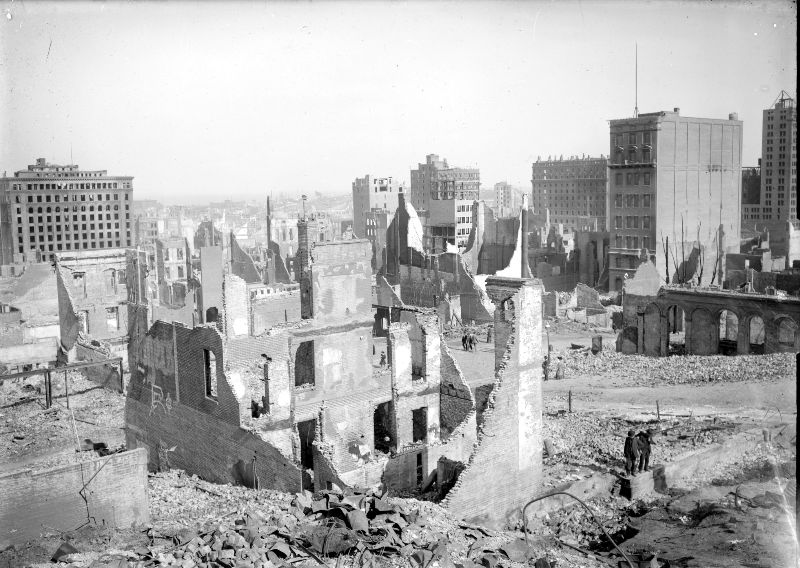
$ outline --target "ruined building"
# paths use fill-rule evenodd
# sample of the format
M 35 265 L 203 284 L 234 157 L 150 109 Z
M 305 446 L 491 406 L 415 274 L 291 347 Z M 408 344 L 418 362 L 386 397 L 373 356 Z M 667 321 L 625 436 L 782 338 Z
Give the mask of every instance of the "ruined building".
M 698 355 L 737 354 L 757 354 L 800 351 L 800 298 L 791 297 L 772 288 L 767 292 L 722 290 L 718 287 L 710 288 L 664 286 L 654 265 L 644 261 L 633 278 L 626 281 L 624 290 L 623 309 L 624 328 L 618 339 L 618 349 L 624 353 L 636 353 L 654 356 L 666 356 L 674 352 Z
M 214 297 L 206 293 L 211 246 L 200 251 L 208 263 L 203 269 L 203 307 L 217 309 L 216 316 L 197 324 L 154 318 L 148 296 L 137 282 L 146 277 L 142 255 L 129 253 L 130 384 L 126 406 L 128 448 L 146 447 L 151 469 L 171 465 L 209 479 L 294 492 L 306 488 L 383 486 L 393 491 L 436 485 L 447 507 L 458 517 L 503 526 L 540 484 L 542 440 L 541 393 L 541 287 L 532 280 L 489 278 L 486 289 L 494 305 L 496 372 L 487 407 L 478 421 L 474 397 L 441 336 L 435 311 L 402 306 L 388 330 L 388 369 L 380 368 L 372 352 L 371 247 L 368 240 L 310 243 L 301 221 L 298 257 L 303 320 L 256 331 L 248 323 L 248 297 L 243 279 L 220 268 Z

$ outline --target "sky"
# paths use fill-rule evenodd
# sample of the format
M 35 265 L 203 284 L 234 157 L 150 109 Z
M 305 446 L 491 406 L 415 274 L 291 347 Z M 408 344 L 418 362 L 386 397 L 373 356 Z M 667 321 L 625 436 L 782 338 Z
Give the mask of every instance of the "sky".
M 157 3 L 1 1 L 0 51 L 0 169 L 12 174 L 43 156 L 49 161 L 134 176 L 134 198 L 196 204 L 224 199 L 263 199 L 270 194 L 349 193 L 353 179 L 367 174 L 409 181 L 409 171 L 433 152 L 454 166 L 479 167 L 484 188 L 505 180 L 529 190 L 531 164 L 537 157 L 608 154 L 608 120 L 632 116 L 635 103 L 635 44 L 638 48 L 638 104 L 640 113 L 680 107 L 682 115 L 721 119 L 736 111 L 744 124 L 743 165 L 756 165 L 761 149 L 761 116 L 784 89 L 796 98 L 796 6 L 787 1 L 739 2 L 530 1 L 526 2 L 212 2 L 166 1 Z

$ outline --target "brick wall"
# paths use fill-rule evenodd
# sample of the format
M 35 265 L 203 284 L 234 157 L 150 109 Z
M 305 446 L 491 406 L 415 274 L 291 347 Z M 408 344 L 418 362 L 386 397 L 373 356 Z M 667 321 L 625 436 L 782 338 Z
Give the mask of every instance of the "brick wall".
M 300 290 L 291 290 L 293 291 L 281 292 L 276 294 L 272 297 L 261 299 L 253 300 L 251 304 L 252 333 L 258 335 L 274 326 L 287 322 L 293 322 L 301 319 L 301 313 Z
M 495 527 L 513 524 L 519 517 L 521 506 L 539 489 L 541 480 L 542 426 L 541 363 L 543 355 L 541 340 L 542 322 L 541 301 L 542 287 L 531 280 L 489 278 L 486 289 L 497 307 L 495 312 L 496 380 L 476 447 L 469 460 L 467 467 L 443 502 L 446 508 L 459 518 Z
M 372 254 L 370 241 L 366 240 L 353 240 L 330 243 L 316 243 L 311 246 L 310 294 L 307 301 L 311 303 L 312 313 L 315 320 L 337 324 L 344 320 L 359 318 L 372 318 L 371 281 L 372 277 L 371 258 Z
M 27 469 L 0 475 L 0 548 L 38 538 L 43 531 L 42 524 L 66 531 L 72 530 L 86 522 L 91 515 L 97 524 L 113 527 L 127 527 L 134 523 L 149 523 L 147 492 L 147 453 L 143 450 L 133 450 L 79 463 L 39 470 Z M 86 501 L 79 493 L 85 485 Z
M 151 413 L 151 407 L 129 397 L 126 402 L 126 442 L 129 448 L 147 448 L 149 457 L 148 464 L 153 471 L 159 467 L 159 444 L 176 449 L 168 454 L 170 467 L 179 468 L 213 482 L 248 485 L 248 479 L 243 479 L 242 472 L 248 472 L 252 476 L 254 457 L 255 461 L 254 470 L 261 488 L 270 488 L 290 493 L 302 490 L 302 478 L 300 468 L 278 450 L 257 435 L 221 420 L 212 419 L 204 413 L 182 405 L 175 405 L 168 412 L 160 407 Z

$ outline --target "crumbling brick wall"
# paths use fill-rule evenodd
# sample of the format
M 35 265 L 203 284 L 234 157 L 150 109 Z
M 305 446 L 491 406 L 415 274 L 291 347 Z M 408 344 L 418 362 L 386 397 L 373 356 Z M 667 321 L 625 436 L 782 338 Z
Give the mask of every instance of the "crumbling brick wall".
M 542 398 L 541 389 L 542 333 L 541 286 L 529 280 L 490 278 L 487 283 L 487 291 L 496 305 L 495 318 L 496 381 L 475 450 L 472 454 L 465 470 L 443 502 L 444 506 L 455 515 L 466 520 L 496 527 L 512 524 L 519 518 L 520 508 L 540 487 L 542 471 Z
M 142 447 L 148 450 L 148 464 L 151 471 L 165 466 L 159 462 L 159 447 L 174 448 L 168 455 L 169 467 L 179 468 L 213 482 L 249 485 L 247 478 L 252 477 L 253 467 L 261 488 L 270 488 L 290 493 L 302 490 L 302 474 L 300 468 L 277 449 L 255 434 L 223 421 L 209 418 L 207 414 L 182 405 L 175 405 L 169 412 L 159 407 L 151 414 L 152 408 L 148 405 L 129 398 L 126 403 L 126 440 L 128 447 Z
M 257 335 L 279 324 L 301 320 L 300 290 L 291 290 L 277 293 L 273 296 L 261 299 L 251 300 L 252 333 Z
M 440 423 L 441 435 L 443 439 L 448 439 L 453 432 L 466 420 L 469 414 L 475 410 L 475 398 L 470 388 L 467 384 L 456 362 L 453 358 L 446 343 L 440 342 L 441 349 L 440 356 Z
M 147 494 L 147 454 L 142 450 L 134 450 L 77 463 L 43 469 L 29 468 L 0 475 L 0 549 L 4 549 L 11 544 L 29 541 L 41 537 L 42 523 L 57 527 L 79 527 L 91 517 L 97 525 L 122 528 L 149 522 Z M 85 487 L 86 501 L 79 493 Z

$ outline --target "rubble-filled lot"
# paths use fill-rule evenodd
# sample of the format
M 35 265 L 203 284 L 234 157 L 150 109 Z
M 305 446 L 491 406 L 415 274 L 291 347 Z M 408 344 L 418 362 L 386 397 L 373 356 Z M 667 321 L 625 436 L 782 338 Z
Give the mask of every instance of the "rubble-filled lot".
M 673 385 L 718 382 L 769 381 L 788 379 L 794 376 L 795 355 L 791 353 L 782 353 L 765 355 L 709 356 L 675 356 L 667 358 L 660 358 L 637 355 L 625 355 L 614 351 L 613 347 L 606 347 L 595 356 L 587 349 L 578 349 L 559 352 L 554 352 L 554 359 L 559 355 L 564 357 L 568 377 L 601 376 L 614 376 L 623 375 L 629 384 L 639 385 L 666 384 Z
M 530 524 L 531 549 L 525 547 L 518 525 L 500 533 L 460 523 L 435 503 L 377 495 L 302 494 L 296 495 L 212 484 L 175 470 L 149 478 L 151 526 L 115 531 L 88 525 L 64 532 L 44 527 L 40 540 L 0 552 L 0 566 L 54 565 L 48 561 L 64 541 L 79 551 L 61 558 L 60 566 L 101 568 L 105 566 L 410 566 L 532 566 L 540 558 L 560 567 L 617 565 L 620 555 L 609 556 L 610 544 L 590 514 L 579 505 L 551 512 Z M 566 357 L 568 381 L 545 383 L 545 436 L 555 453 L 544 458 L 544 491 L 621 470 L 623 437 L 628 429 L 659 431 L 650 463 L 668 463 L 682 454 L 721 442 L 741 431 L 759 426 L 764 410 L 753 420 L 737 412 L 705 412 L 700 416 L 669 401 L 703 386 L 724 400 L 732 388 L 762 389 L 767 381 L 792 380 L 794 363 L 792 355 L 649 358 L 616 354 L 610 344 L 597 356 L 581 348 L 558 352 Z M 606 529 L 632 555 L 654 566 L 789 566 L 788 515 L 794 515 L 796 437 L 789 434 L 744 452 L 738 463 L 719 468 L 667 494 L 632 503 L 612 489 L 587 497 L 586 502 Z M 76 373 L 70 378 L 70 410 L 57 379 L 54 408 L 47 411 L 35 380 L 0 386 L 0 463 L 60 464 L 65 459 L 81 459 L 75 448 L 85 437 L 114 447 L 123 442 L 124 397 L 100 388 Z M 566 412 L 565 391 L 589 382 L 609 399 L 597 407 L 576 396 L 575 412 Z M 655 411 L 631 410 L 630 394 L 660 384 L 661 421 Z M 484 353 L 463 353 L 477 364 Z M 794 420 L 784 409 L 783 422 Z M 493 353 L 487 351 L 486 360 L 493 365 Z
M 518 532 L 492 531 L 455 520 L 437 504 L 411 499 L 398 499 L 371 494 L 327 492 L 290 495 L 272 491 L 211 484 L 179 471 L 151 475 L 149 486 L 152 521 L 150 526 L 121 531 L 86 528 L 68 533 L 46 533 L 39 542 L 0 552 L 0 564 L 43 566 L 61 543 L 68 542 L 67 554 L 60 558 L 60 565 L 77 567 L 212 566 L 258 566 L 266 568 L 285 566 L 376 567 L 380 566 L 476 568 L 480 566 L 515 567 L 534 564 L 539 559 L 541 566 L 598 568 L 605 565 L 571 549 L 560 550 L 551 539 L 527 547 Z
M 67 391 L 64 386 L 64 373 L 52 373 L 53 406 L 49 409 L 45 408 L 44 382 L 43 377 L 8 380 L 0 383 L 0 470 L 12 469 L 23 463 L 34 463 L 40 468 L 62 464 L 84 458 L 77 450 L 82 445 L 85 449 L 87 439 L 95 443 L 103 443 L 111 450 L 117 449 L 124 444 L 124 395 L 107 390 L 87 379 L 78 371 L 68 371 L 69 408 L 67 404 Z M 94 457 L 94 452 L 88 452 Z
M 545 471 L 559 471 L 562 465 L 585 466 L 597 471 L 621 470 L 624 466 L 622 451 L 627 430 L 634 429 L 637 433 L 651 428 L 655 434 L 651 463 L 661 463 L 669 461 L 683 453 L 722 441 L 731 436 L 754 426 L 755 422 L 742 420 L 734 421 L 725 417 L 692 416 L 642 422 L 598 412 L 567 412 L 560 410 L 546 414 L 544 422 L 544 437 L 551 441 L 556 454 L 545 458 Z

